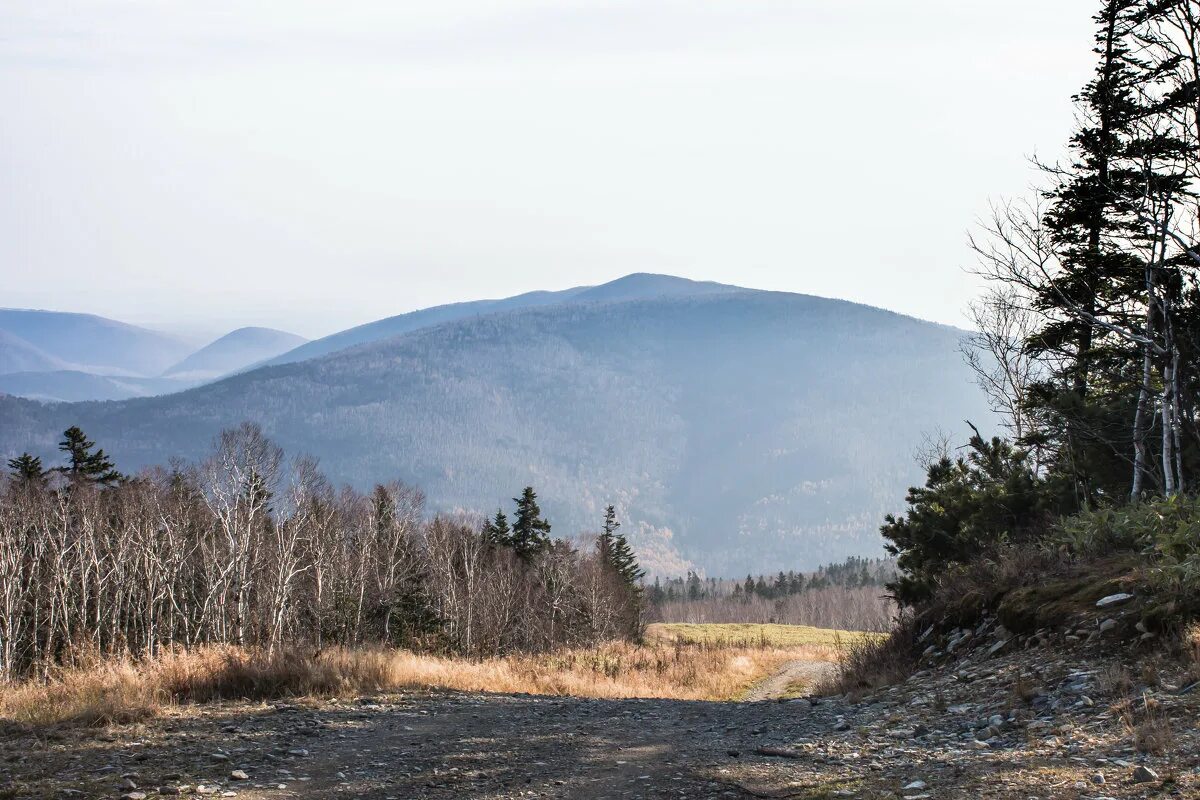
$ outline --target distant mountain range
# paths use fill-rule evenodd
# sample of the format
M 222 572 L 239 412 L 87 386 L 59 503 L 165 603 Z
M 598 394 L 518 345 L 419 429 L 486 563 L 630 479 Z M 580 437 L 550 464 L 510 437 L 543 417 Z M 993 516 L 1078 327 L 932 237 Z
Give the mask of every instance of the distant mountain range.
M 93 315 L 85 314 L 19 309 L 0 309 L 0 328 L 7 336 L 0 344 L 6 353 L 11 345 L 32 347 L 52 357 L 58 363 L 45 369 L 70 369 L 101 375 L 154 376 L 188 354 L 189 348 L 185 343 L 166 334 Z
M 988 428 L 991 416 L 958 355 L 961 331 L 851 302 L 698 283 L 667 276 L 635 275 L 602 286 L 446 306 L 394 317 L 299 346 L 265 365 L 184 392 L 108 403 L 49 404 L 0 397 L 0 456 L 9 457 L 27 449 L 55 461 L 58 432 L 78 423 L 128 470 L 178 457 L 201 458 L 219 429 L 254 419 L 288 452 L 315 454 L 332 479 L 361 486 L 396 478 L 425 488 L 433 509 L 492 513 L 527 484 L 535 486 L 558 536 L 597 529 L 605 504 L 615 504 L 644 562 L 659 573 L 676 573 L 692 567 L 723 576 L 810 567 L 852 554 L 877 554 L 880 517 L 901 505 L 905 488 L 920 477 L 911 455 L 924 434 L 946 419 L 970 419 Z
M 179 391 L 238 371 L 306 343 L 306 339 L 289 333 L 263 328 L 240 328 L 197 350 L 178 339 L 160 332 L 89 314 L 20 309 L 0 309 L 0 393 L 47 401 L 117 400 Z
M 294 334 L 262 327 L 244 327 L 231 332 L 202 348 L 163 372 L 164 377 L 180 379 L 211 380 L 230 374 L 303 346 L 308 340 Z

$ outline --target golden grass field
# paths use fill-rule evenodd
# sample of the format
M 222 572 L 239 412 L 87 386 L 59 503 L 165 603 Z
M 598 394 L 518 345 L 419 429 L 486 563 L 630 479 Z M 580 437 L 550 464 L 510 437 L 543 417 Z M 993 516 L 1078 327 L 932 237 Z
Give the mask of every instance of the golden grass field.
M 687 643 L 701 643 L 735 647 L 820 648 L 839 649 L 867 639 L 877 638 L 881 634 L 793 625 L 738 623 L 710 624 L 668 623 L 655 623 L 648 626 L 646 637 L 648 641 L 679 641 Z
M 189 651 L 164 652 L 151 659 L 100 661 L 87 666 L 55 670 L 49 679 L 0 686 L 0 719 L 35 725 L 60 723 L 105 724 L 128 722 L 151 717 L 170 707 L 222 699 L 351 696 L 367 692 L 440 689 L 476 692 L 523 693 L 604 698 L 650 697 L 689 700 L 735 700 L 759 681 L 795 659 L 837 661 L 840 646 L 865 635 L 780 625 L 668 625 L 652 625 L 643 644 L 612 642 L 597 647 L 473 660 L 383 649 L 326 649 L 319 653 L 295 650 L 274 655 L 227 646 L 208 646 Z

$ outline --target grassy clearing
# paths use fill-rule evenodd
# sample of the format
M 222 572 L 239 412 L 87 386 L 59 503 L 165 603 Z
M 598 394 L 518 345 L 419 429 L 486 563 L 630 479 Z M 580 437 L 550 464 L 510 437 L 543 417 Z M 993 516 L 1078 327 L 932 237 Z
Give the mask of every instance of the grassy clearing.
M 648 626 L 647 641 L 675 641 L 732 647 L 806 648 L 817 654 L 829 648 L 828 657 L 813 660 L 836 660 L 836 652 L 839 648 L 851 646 L 863 641 L 880 638 L 881 634 L 818 628 L 806 626 L 770 624 L 734 623 L 714 624 L 656 623 Z
M 594 648 L 476 660 L 417 654 L 406 651 L 329 649 L 318 653 L 294 651 L 275 654 L 218 646 L 166 653 L 141 661 L 112 661 L 56 671 L 48 681 L 31 681 L 0 688 L 0 719 L 31 725 L 66 723 L 96 725 L 128 723 L 152 717 L 175 705 L 226 699 L 351 696 L 364 693 L 419 689 L 444 689 L 478 692 L 521 693 L 607 698 L 651 697 L 687 700 L 730 700 L 740 698 L 750 686 L 779 669 L 787 661 L 801 657 L 831 657 L 832 651 L 808 648 L 655 641 L 642 645 L 612 643 Z

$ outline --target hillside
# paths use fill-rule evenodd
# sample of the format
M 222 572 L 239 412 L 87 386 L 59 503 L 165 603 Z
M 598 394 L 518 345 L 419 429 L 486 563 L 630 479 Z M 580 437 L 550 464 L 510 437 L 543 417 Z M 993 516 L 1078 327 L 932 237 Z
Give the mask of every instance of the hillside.
M 8 398 L 0 399 L 0 453 L 6 457 L 26 449 L 53 458 L 59 431 L 78 423 L 127 469 L 205 453 L 216 432 L 250 418 L 289 452 L 315 454 L 332 479 L 360 485 L 396 478 L 424 487 L 434 508 L 492 511 L 528 483 L 536 486 L 559 536 L 596 528 L 604 504 L 615 503 L 646 564 L 667 573 L 692 565 L 725 575 L 811 567 L 852 554 L 877 554 L 879 521 L 919 476 L 911 456 L 923 433 L 950 419 L 984 420 L 988 414 L 957 353 L 959 331 L 873 308 L 803 295 L 749 291 L 727 291 L 699 296 L 550 306 L 465 319 L 305 362 L 262 368 L 179 394 L 114 403 L 49 406 Z
M 0 330 L 20 340 L 54 359 L 53 364 L 29 364 L 19 371 L 41 371 L 45 369 L 70 369 L 96 374 L 153 376 L 185 356 L 191 349 L 183 342 L 162 333 L 89 314 L 20 309 L 0 309 Z M 0 363 L 10 359 L 18 347 L 8 338 L 0 339 Z
M 740 290 L 736 287 L 708 282 L 699 282 L 666 275 L 635 273 L 599 286 L 583 286 L 560 291 L 536 291 L 501 299 L 472 301 L 432 307 L 371 322 L 315 340 L 265 362 L 269 364 L 290 363 L 326 355 L 355 346 L 382 340 L 424 328 L 488 314 L 564 304 L 642 299 L 719 293 Z
M 164 371 L 163 376 L 194 381 L 210 380 L 240 370 L 299 347 L 308 341 L 303 337 L 283 331 L 259 327 L 243 327 L 222 336 Z
M 4 330 L 0 330 L 0 375 L 30 371 L 61 370 L 65 365 L 58 359 L 19 337 Z

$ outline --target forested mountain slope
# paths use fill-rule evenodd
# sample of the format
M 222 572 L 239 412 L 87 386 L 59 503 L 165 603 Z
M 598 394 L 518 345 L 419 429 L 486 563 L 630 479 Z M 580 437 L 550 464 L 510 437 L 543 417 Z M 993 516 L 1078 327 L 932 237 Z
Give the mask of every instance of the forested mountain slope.
M 960 331 L 852 303 L 784 293 L 728 291 L 712 294 L 605 303 L 566 304 L 474 317 L 303 362 L 259 369 L 174 395 L 118 402 L 49 406 L 11 398 L 0 398 L 0 451 L 6 457 L 26 449 L 54 460 L 58 433 L 78 423 L 126 469 L 204 454 L 219 429 L 255 420 L 290 453 L 316 454 L 330 477 L 362 486 L 394 477 L 424 487 L 434 508 L 492 512 L 527 484 L 535 485 L 559 536 L 597 528 L 604 504 L 615 503 L 647 565 L 669 573 L 690 564 L 724 575 L 813 567 L 852 554 L 878 553 L 880 520 L 920 475 L 911 457 L 923 434 L 948 419 L 987 420 L 988 413 L 957 353 Z
M 689 296 L 736 291 L 740 288 L 709 282 L 701 282 L 661 274 L 635 273 L 598 286 L 582 286 L 559 291 L 536 291 L 501 299 L 470 301 L 426 308 L 361 325 L 312 341 L 264 362 L 268 364 L 290 363 L 330 354 L 351 347 L 385 339 L 435 325 L 443 324 L 482 315 L 569 303 L 647 299 L 675 296 Z

